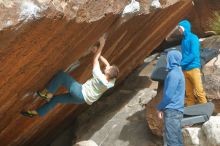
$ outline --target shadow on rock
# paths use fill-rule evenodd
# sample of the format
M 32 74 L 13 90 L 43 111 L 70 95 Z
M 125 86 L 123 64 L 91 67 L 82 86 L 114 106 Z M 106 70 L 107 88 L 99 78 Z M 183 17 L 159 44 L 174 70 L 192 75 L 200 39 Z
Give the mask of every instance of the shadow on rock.
M 158 137 L 155 137 L 155 135 L 151 134 L 150 130 L 147 126 L 145 121 L 142 119 L 145 119 L 145 110 L 143 110 L 135 113 L 127 118 L 128 122 L 123 128 L 120 134 L 119 139 L 123 140 L 124 141 L 128 141 L 129 143 L 129 145 L 127 146 L 162 146 L 162 139 Z

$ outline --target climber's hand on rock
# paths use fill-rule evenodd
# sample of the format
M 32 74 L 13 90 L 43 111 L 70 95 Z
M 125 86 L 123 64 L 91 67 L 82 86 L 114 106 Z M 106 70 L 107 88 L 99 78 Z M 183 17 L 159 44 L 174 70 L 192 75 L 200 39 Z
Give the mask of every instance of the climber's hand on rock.
M 101 48 L 102 47 L 103 47 L 105 43 L 105 39 L 103 35 L 99 40 Z
M 159 119 L 163 119 L 163 112 L 159 111 L 157 111 L 157 114 Z
M 91 50 L 94 54 L 95 53 L 97 52 L 97 46 L 93 46 Z

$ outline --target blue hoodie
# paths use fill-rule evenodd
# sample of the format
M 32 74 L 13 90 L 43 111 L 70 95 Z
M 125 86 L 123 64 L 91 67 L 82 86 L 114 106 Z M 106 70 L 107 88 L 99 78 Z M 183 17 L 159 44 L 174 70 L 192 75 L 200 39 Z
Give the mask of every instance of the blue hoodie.
M 163 93 L 163 97 L 157 108 L 160 111 L 162 111 L 166 109 L 175 109 L 179 111 L 183 112 L 184 108 L 185 87 L 185 81 L 183 73 L 180 66 L 182 56 L 180 52 L 176 50 L 172 50 L 174 51 L 169 51 L 167 55 L 167 68 L 169 71 L 167 76 L 165 80 L 165 83 Z
M 195 68 L 199 68 L 201 67 L 200 60 L 200 44 L 199 40 L 197 36 L 191 32 L 191 25 L 189 21 L 185 20 L 184 20 L 179 23 L 179 26 L 182 26 L 184 29 L 184 34 L 183 32 L 184 37 L 181 43 L 182 55 L 183 58 L 181 64 L 182 70 L 190 70 Z

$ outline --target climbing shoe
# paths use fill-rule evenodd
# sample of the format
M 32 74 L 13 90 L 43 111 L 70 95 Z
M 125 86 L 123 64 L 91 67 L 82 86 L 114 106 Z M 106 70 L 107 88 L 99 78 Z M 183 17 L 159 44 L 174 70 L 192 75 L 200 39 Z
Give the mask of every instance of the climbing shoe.
M 32 118 L 39 115 L 38 114 L 36 111 L 32 111 L 28 110 L 29 111 L 22 111 L 21 113 L 22 115 L 27 117 Z
M 50 93 L 49 93 L 47 89 L 45 89 L 41 91 L 37 91 L 37 95 L 39 96 L 48 102 L 50 101 L 52 97 L 49 96 Z

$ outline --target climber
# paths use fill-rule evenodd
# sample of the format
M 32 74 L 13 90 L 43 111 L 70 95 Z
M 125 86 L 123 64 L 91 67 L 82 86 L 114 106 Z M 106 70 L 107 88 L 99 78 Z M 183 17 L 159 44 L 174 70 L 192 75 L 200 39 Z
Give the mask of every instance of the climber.
M 200 59 L 200 44 L 199 40 L 197 36 L 191 32 L 191 25 L 189 21 L 188 20 L 184 20 L 179 23 L 178 28 L 178 29 L 183 36 L 183 38 L 181 44 L 182 54 L 183 58 L 181 64 L 182 70 L 183 70 L 186 82 L 186 98 L 185 102 L 186 106 L 194 105 L 194 104 L 198 103 L 202 104 L 203 103 L 207 103 L 206 95 L 203 89 L 203 87 L 201 77 L 200 66 L 201 68 Z
M 167 68 L 169 72 L 168 73 L 166 77 L 165 82 L 162 100 L 161 101 L 157 107 L 157 110 L 158 118 L 162 119 L 163 117 L 164 121 L 164 142 L 167 143 L 167 146 L 183 146 L 181 128 L 181 121 L 183 117 L 184 106 L 185 86 L 185 82 L 184 75 L 181 69 L 180 65 L 182 57 L 181 53 L 177 50 L 173 50 L 168 52 L 167 59 Z
M 57 103 L 67 104 L 70 103 L 75 104 L 79 104 L 86 103 L 90 105 L 99 99 L 104 92 L 108 89 L 114 86 L 117 77 L 119 73 L 119 71 L 118 67 L 114 65 L 110 66 L 109 62 L 102 56 L 101 57 L 101 53 L 105 43 L 105 41 L 104 37 L 101 37 L 98 43 L 95 44 L 92 50 L 93 50 L 94 55 L 93 66 L 93 77 L 85 82 L 85 83 L 81 85 L 81 84 L 76 81 L 70 76 L 66 73 L 62 71 L 60 72 L 55 76 L 44 90 L 37 92 L 40 97 L 48 101 L 48 102 L 36 110 L 34 110 L 22 111 L 21 114 L 28 117 L 33 117 L 39 115 L 39 116 L 43 116 L 56 106 Z M 64 86 L 68 91 L 68 93 L 64 94 L 54 95 L 60 86 Z M 100 68 L 99 59 L 105 64 L 105 69 L 103 74 Z

